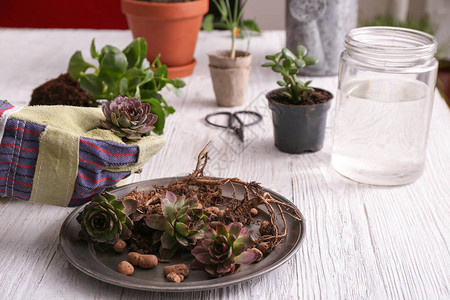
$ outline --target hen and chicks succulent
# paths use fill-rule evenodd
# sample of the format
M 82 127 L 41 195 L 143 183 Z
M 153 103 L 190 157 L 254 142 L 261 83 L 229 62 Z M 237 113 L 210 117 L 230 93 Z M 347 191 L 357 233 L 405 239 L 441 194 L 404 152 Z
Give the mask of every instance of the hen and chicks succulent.
M 208 217 L 203 214 L 203 210 L 199 208 L 199 203 L 196 197 L 188 198 L 184 196 L 178 197 L 171 192 L 167 192 L 165 198 L 161 200 L 162 215 L 158 214 L 152 214 L 145 219 L 146 224 L 151 228 L 162 231 L 160 254 L 162 257 L 169 258 L 173 256 L 180 246 L 187 248 L 191 248 L 196 245 L 197 240 L 203 238 L 205 229 L 208 227 Z
M 162 258 L 172 258 L 180 248 L 190 251 L 194 258 L 191 267 L 195 269 L 203 269 L 212 277 L 220 277 L 235 273 L 242 264 L 250 264 L 262 258 L 262 252 L 252 247 L 256 244 L 248 234 L 248 228 L 244 227 L 242 223 L 232 223 L 228 225 L 219 224 L 214 228 L 210 227 L 209 218 L 204 213 L 196 196 L 188 198 L 184 196 L 177 196 L 171 192 L 166 192 L 165 196 L 160 198 L 160 209 L 155 210 L 143 219 L 145 225 L 158 232 L 162 232 L 160 236 L 160 247 L 159 251 Z M 91 203 L 86 206 L 82 212 L 78 215 L 77 220 L 81 225 L 81 237 L 96 244 L 112 245 L 119 239 L 128 239 L 132 234 L 131 230 L 133 223 L 130 218 L 137 210 L 138 201 L 129 199 L 117 200 L 115 196 L 107 193 L 103 193 L 94 197 Z
M 110 130 L 115 134 L 125 140 L 132 141 L 138 141 L 144 136 L 149 135 L 154 128 L 153 124 L 155 124 L 158 118 L 157 115 L 150 113 L 151 109 L 150 104 L 141 102 L 137 97 L 130 98 L 121 96 L 119 96 L 110 102 L 106 101 L 102 103 L 102 110 L 106 120 L 102 120 L 100 121 L 103 127 Z

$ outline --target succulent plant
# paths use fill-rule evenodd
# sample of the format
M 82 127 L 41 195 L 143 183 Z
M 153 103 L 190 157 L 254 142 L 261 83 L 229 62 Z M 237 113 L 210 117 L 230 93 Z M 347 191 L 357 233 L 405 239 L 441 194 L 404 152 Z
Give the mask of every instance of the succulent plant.
M 205 233 L 205 236 L 191 252 L 195 258 L 191 266 L 194 269 L 203 269 L 213 277 L 220 277 L 234 273 L 239 270 L 241 264 L 250 264 L 261 258 L 257 251 L 246 250 L 253 246 L 254 242 L 248 234 L 248 229 L 243 227 L 242 223 L 233 223 L 226 226 L 222 224 L 217 225 L 215 230 L 211 228 Z
M 151 109 L 150 104 L 146 103 L 142 103 L 139 99 L 135 97 L 131 98 L 119 96 L 110 102 L 106 101 L 102 103 L 102 110 L 107 120 L 100 120 L 104 128 L 109 129 L 118 136 L 126 140 L 133 141 L 138 141 L 144 136 L 148 135 L 155 127 L 153 125 L 157 120 L 157 115 L 150 113 Z
M 119 238 L 126 239 L 130 237 L 133 223 L 127 215 L 126 210 L 127 209 L 123 202 L 118 200 L 115 196 L 105 192 L 94 196 L 91 202 L 81 211 L 77 217 L 77 221 L 81 224 L 81 237 L 86 240 L 95 243 L 110 244 L 114 244 Z
M 153 214 L 145 218 L 146 225 L 157 230 L 163 231 L 161 238 L 160 256 L 167 258 L 172 257 L 179 248 L 181 246 L 189 249 L 195 245 L 198 239 L 202 238 L 208 223 L 208 217 L 204 215 L 202 209 L 198 208 L 198 201 L 197 197 L 187 198 L 184 196 L 178 197 L 171 192 L 167 192 L 164 199 L 161 200 L 162 215 L 158 214 Z
M 277 81 L 277 84 L 286 89 L 282 93 L 284 96 L 295 101 L 300 101 L 307 91 L 314 91 L 314 89 L 309 86 L 312 81 L 303 82 L 297 79 L 297 74 L 300 69 L 306 66 L 315 65 L 317 62 L 317 58 L 312 56 L 306 56 L 308 51 L 306 47 L 302 45 L 298 45 L 296 48 L 295 54 L 287 48 L 283 48 L 282 51 L 272 55 L 268 55 L 265 57 L 269 62 L 264 63 L 261 67 L 270 67 L 273 71 L 282 74 L 283 80 Z

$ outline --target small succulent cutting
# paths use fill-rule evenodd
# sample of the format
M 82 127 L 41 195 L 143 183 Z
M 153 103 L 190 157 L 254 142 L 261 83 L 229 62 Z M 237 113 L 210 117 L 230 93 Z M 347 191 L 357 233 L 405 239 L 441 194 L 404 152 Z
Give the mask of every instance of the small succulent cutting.
M 221 224 L 217 225 L 216 230 L 211 228 L 205 233 L 205 237 L 199 243 L 199 245 L 192 249 L 191 253 L 195 258 L 191 266 L 194 269 L 203 269 L 213 277 L 220 277 L 234 273 L 239 270 L 241 264 L 250 264 L 261 258 L 258 252 L 254 251 L 245 251 L 249 248 L 253 246 L 254 242 L 248 234 L 248 229 L 243 227 L 242 223 L 233 223 L 225 226 Z
M 112 132 L 126 141 L 139 141 L 143 136 L 147 136 L 155 127 L 153 126 L 158 119 L 157 115 L 150 113 L 151 109 L 150 104 L 141 102 L 137 97 L 130 98 L 121 96 L 117 96 L 111 103 L 106 101 L 102 103 L 102 110 L 107 120 L 102 120 L 100 121 L 103 127 L 112 131 Z
M 196 244 L 197 240 L 202 238 L 208 225 L 208 217 L 203 214 L 203 210 L 198 208 L 198 201 L 195 197 L 187 198 L 184 196 L 178 197 L 171 192 L 167 192 L 165 198 L 161 200 L 162 215 L 158 214 L 152 214 L 145 219 L 146 224 L 151 228 L 162 231 L 161 242 L 160 255 L 165 258 L 169 258 L 173 256 L 180 246 L 188 248 L 192 247 Z
M 128 239 L 131 234 L 131 230 L 133 223 L 127 215 L 126 211 L 126 207 L 123 202 L 118 200 L 115 196 L 108 193 L 103 193 L 93 197 L 91 202 L 81 211 L 77 217 L 77 220 L 81 226 L 81 238 L 91 242 L 103 244 L 114 244 L 119 238 L 124 239 Z
M 286 89 L 281 94 L 289 99 L 291 99 L 298 102 L 307 91 L 313 91 L 314 89 L 308 86 L 312 81 L 303 82 L 297 79 L 298 70 L 306 66 L 317 64 L 317 58 L 310 56 L 306 56 L 308 50 L 302 45 L 298 45 L 296 48 L 296 54 L 287 48 L 283 48 L 282 51 L 273 55 L 267 55 L 265 58 L 270 61 L 263 64 L 262 67 L 270 67 L 273 71 L 282 75 L 284 81 L 277 81 L 277 84 Z

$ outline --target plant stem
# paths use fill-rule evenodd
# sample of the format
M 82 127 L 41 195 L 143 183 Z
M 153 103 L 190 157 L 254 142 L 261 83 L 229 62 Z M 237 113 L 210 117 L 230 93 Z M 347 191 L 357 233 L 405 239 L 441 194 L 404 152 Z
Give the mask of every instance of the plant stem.
M 237 29 L 237 28 L 233 26 L 232 29 L 232 35 L 231 39 L 232 37 L 231 53 L 231 59 L 235 59 L 236 52 L 235 47 L 235 40 L 236 38 L 235 33 Z

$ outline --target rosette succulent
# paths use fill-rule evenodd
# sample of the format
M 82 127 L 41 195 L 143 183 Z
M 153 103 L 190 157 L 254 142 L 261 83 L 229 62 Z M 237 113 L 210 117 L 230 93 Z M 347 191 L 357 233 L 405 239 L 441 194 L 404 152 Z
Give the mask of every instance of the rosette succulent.
M 209 221 L 207 216 L 203 214 L 203 210 L 198 208 L 198 201 L 197 197 L 187 198 L 184 196 L 178 197 L 171 192 L 167 192 L 164 199 L 161 200 L 162 215 L 158 214 L 152 214 L 145 219 L 147 226 L 157 230 L 163 231 L 161 238 L 161 243 L 160 254 L 162 257 L 169 258 L 173 256 L 180 246 L 187 248 L 195 247 L 197 240 L 203 238 L 205 230 Z
M 254 242 L 248 234 L 248 229 L 243 227 L 242 223 L 233 223 L 225 226 L 221 224 L 217 225 L 216 230 L 210 228 L 205 234 L 205 236 L 191 252 L 195 258 L 191 266 L 194 269 L 203 269 L 213 277 L 220 277 L 235 273 L 239 269 L 241 264 L 250 264 L 261 258 L 261 254 L 256 251 L 246 250 L 254 245 Z
M 119 96 L 110 102 L 106 101 L 102 103 L 102 110 L 107 120 L 100 120 L 103 127 L 110 130 L 118 136 L 126 140 L 133 141 L 138 141 L 144 136 L 148 135 L 155 127 L 153 125 L 157 120 L 157 115 L 150 113 L 151 108 L 149 103 L 143 103 L 136 97 L 131 98 Z
M 86 240 L 91 242 L 103 244 L 114 244 L 119 238 L 126 239 L 130 237 L 131 233 L 132 222 L 126 213 L 126 209 L 124 203 L 116 198 L 115 196 L 105 192 L 106 193 L 99 194 L 93 197 L 91 202 L 81 211 L 77 217 L 77 221 L 81 224 L 81 237 Z

